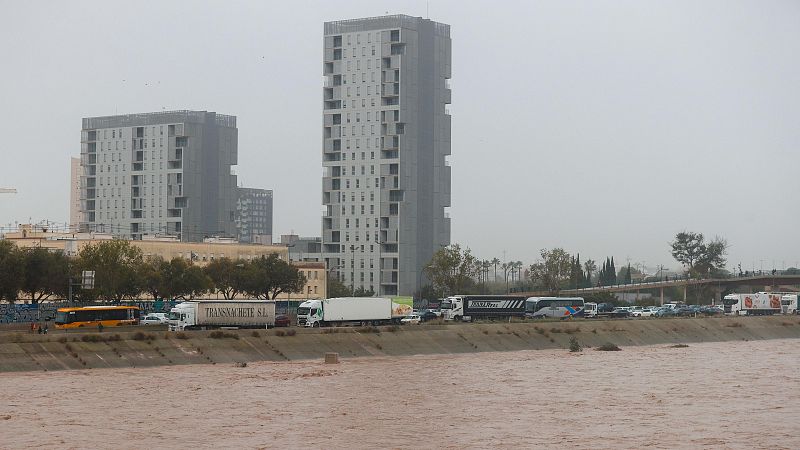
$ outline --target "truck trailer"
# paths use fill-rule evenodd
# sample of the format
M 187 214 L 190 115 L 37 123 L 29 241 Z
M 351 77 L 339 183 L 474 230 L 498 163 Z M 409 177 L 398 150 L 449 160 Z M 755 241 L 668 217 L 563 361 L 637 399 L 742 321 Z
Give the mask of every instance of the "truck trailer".
M 723 313 L 731 315 L 766 315 L 779 314 L 782 312 L 781 301 L 781 294 L 762 292 L 747 294 L 728 294 L 723 299 Z
M 195 329 L 236 328 L 272 328 L 275 323 L 275 301 L 271 300 L 194 300 L 180 303 L 171 309 L 168 318 L 170 331 L 179 331 Z
M 526 301 L 527 297 L 523 296 L 493 295 L 464 295 L 448 297 L 441 304 L 442 313 L 445 320 L 462 321 L 472 321 L 478 319 L 518 317 L 524 317 L 526 313 Z
M 411 306 L 394 303 L 390 298 L 372 297 L 343 297 L 320 300 L 309 300 L 300 304 L 297 311 L 298 326 L 314 327 L 358 325 L 382 325 L 394 323 L 400 323 L 400 319 L 411 312 Z

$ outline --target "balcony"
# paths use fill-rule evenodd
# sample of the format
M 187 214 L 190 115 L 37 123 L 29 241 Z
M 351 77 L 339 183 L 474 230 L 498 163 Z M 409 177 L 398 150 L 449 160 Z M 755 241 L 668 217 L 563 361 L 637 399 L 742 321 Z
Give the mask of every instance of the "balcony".
M 339 178 L 327 177 L 323 177 L 323 191 L 327 191 L 340 190 L 341 188 L 341 179 Z
M 324 139 L 324 152 L 327 153 L 333 152 L 337 152 L 341 151 L 341 139 L 337 138 L 333 138 L 329 139 Z
M 390 47 L 390 54 L 393 55 L 403 55 L 405 52 L 405 48 L 406 44 L 404 43 L 392 43 Z
M 82 142 L 85 142 L 96 141 L 97 137 L 97 133 L 96 130 L 87 130 L 89 131 L 84 131 L 82 134 Z
M 382 86 L 381 95 L 384 97 L 395 97 L 399 96 L 400 92 L 400 88 L 398 83 L 383 83 Z
M 325 77 L 324 82 L 324 87 L 326 88 L 330 88 L 337 87 L 342 85 L 342 77 L 341 73 L 336 75 L 330 75 Z
M 341 100 L 329 100 L 324 102 L 324 109 L 327 110 L 336 110 L 341 109 Z
M 399 150 L 399 136 L 393 136 L 389 137 L 382 138 L 381 143 L 381 150 Z

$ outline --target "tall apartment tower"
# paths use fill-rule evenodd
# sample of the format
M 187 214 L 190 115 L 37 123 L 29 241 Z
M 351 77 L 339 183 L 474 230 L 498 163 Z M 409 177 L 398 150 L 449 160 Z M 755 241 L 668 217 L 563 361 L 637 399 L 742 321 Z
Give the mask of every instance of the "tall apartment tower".
M 371 290 L 380 295 L 412 295 L 427 282 L 422 271 L 436 250 L 450 243 L 450 220 L 444 209 L 450 206 L 451 173 L 445 157 L 451 153 L 451 123 L 447 108 L 451 100 L 451 42 L 448 25 L 417 17 L 394 15 L 381 17 L 328 22 L 324 24 L 323 153 L 323 188 L 322 251 L 328 267 L 349 288 Z
M 273 200 L 273 191 L 265 189 L 239 187 L 238 190 L 238 196 L 236 206 L 236 216 L 235 220 L 237 228 L 239 242 L 245 243 L 264 244 L 272 244 Z
M 70 231 L 77 231 L 82 221 L 81 204 L 81 159 L 76 157 L 70 157 L 70 214 L 69 227 Z
M 173 235 L 184 241 L 199 241 L 208 236 L 236 236 L 235 218 L 237 194 L 237 180 L 230 167 L 238 163 L 236 117 L 203 111 L 171 111 L 163 112 L 84 118 L 81 135 L 81 211 L 83 215 L 80 229 L 109 233 L 122 238 L 140 239 L 145 235 Z

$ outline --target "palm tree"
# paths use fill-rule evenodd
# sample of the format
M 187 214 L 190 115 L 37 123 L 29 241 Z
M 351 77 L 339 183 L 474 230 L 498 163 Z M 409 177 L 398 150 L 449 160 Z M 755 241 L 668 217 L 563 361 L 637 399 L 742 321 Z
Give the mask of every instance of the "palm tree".
M 586 277 L 587 287 L 591 286 L 591 276 L 597 269 L 597 267 L 595 261 L 591 259 L 589 259 L 584 263 L 584 267 L 586 272 Z
M 497 267 L 499 263 L 500 265 L 500 261 L 499 259 L 495 257 L 490 262 L 494 267 L 494 280 L 492 281 L 496 282 L 497 280 Z

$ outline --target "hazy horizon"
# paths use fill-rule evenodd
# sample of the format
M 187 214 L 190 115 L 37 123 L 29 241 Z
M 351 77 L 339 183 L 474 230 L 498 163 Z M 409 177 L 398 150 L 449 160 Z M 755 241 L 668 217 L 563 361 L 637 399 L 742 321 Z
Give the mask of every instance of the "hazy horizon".
M 688 230 L 726 238 L 730 244 L 727 269 L 741 263 L 743 271 L 800 266 L 794 233 L 800 212 L 792 198 L 800 165 L 800 2 L 641 2 L 631 1 L 564 2 L 342 1 L 192 3 L 179 1 L 122 3 L 92 1 L 39 3 L 0 1 L 2 50 L 0 131 L 2 135 L 0 186 L 18 188 L 17 195 L 0 194 L 0 227 L 31 221 L 69 221 L 69 158 L 79 155 L 82 117 L 186 109 L 206 110 L 238 116 L 240 185 L 274 190 L 274 240 L 291 232 L 305 236 L 321 235 L 322 34 L 324 21 L 392 14 L 426 16 L 452 26 L 452 208 L 452 241 L 471 248 L 477 257 L 534 262 L 541 248 L 560 247 L 600 263 L 613 255 L 619 268 L 626 263 L 678 268 L 667 246 L 677 232 Z

